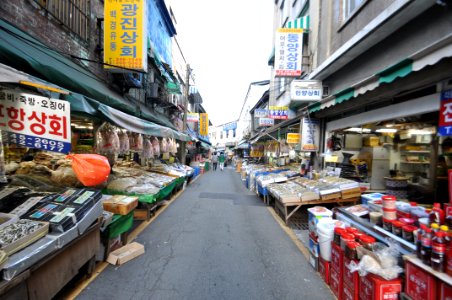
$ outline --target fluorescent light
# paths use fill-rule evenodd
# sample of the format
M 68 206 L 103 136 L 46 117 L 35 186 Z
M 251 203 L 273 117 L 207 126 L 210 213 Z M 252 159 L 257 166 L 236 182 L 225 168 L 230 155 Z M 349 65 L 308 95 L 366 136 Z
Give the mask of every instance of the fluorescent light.
M 383 133 L 393 133 L 397 132 L 397 129 L 389 128 L 379 128 L 381 129 L 377 129 L 376 132 Z
M 349 128 L 344 131 L 354 132 L 363 133 L 367 133 L 371 132 L 371 129 L 365 128 L 351 127 L 353 128 Z
M 431 130 L 421 129 L 409 129 L 408 132 L 408 134 L 413 135 L 413 134 L 416 135 L 427 135 L 434 134 L 435 132 Z

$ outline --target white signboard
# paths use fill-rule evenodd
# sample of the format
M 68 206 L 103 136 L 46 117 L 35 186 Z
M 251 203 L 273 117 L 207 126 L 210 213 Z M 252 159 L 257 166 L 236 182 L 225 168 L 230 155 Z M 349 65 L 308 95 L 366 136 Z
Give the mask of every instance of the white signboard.
M 274 124 L 274 119 L 268 118 L 259 118 L 259 126 L 273 126 Z
M 254 113 L 254 117 L 259 118 L 264 118 L 268 117 L 268 113 L 269 113 L 267 109 L 255 109 Z
M 189 113 L 191 112 L 187 113 L 187 122 L 199 122 L 199 114 L 197 113 Z
M 275 76 L 282 77 L 299 77 L 302 73 L 302 53 L 303 29 L 281 28 L 277 30 L 275 44 Z
M 39 96 L 35 95 L 2 90 L 0 93 L 0 130 L 7 132 L 7 142 L 20 145 L 27 147 L 57 152 L 68 153 L 71 149 L 71 132 L 70 103 L 66 101 Z
M 310 118 L 303 118 L 302 121 L 302 132 L 301 149 L 304 151 L 317 151 L 318 149 L 320 134 L 319 124 L 319 120 Z
M 302 101 L 318 101 L 322 99 L 323 89 L 321 81 L 313 80 L 293 80 L 291 83 L 291 100 Z

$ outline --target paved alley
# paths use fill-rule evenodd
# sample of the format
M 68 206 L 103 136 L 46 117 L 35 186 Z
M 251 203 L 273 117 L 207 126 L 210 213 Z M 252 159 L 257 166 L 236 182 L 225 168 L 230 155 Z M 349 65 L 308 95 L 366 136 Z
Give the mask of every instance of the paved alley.
M 76 299 L 250 299 L 335 299 L 331 292 L 303 255 L 276 221 L 263 203 L 253 194 L 245 188 L 238 175 L 231 167 L 224 170 L 209 171 L 195 181 L 145 230 L 138 236 L 137 241 L 145 246 L 145 253 L 121 266 L 108 266 Z

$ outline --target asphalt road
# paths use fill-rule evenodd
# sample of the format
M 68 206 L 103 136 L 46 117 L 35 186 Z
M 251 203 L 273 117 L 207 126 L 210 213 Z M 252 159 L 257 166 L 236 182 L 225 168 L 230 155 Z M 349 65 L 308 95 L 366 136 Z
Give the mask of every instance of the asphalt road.
M 261 200 L 244 187 L 239 174 L 226 167 L 224 171 L 209 171 L 196 180 L 152 223 L 138 236 L 137 241 L 145 246 L 145 253 L 121 266 L 108 266 L 76 299 L 251 299 L 335 299 L 331 292 L 294 243 L 275 220 Z

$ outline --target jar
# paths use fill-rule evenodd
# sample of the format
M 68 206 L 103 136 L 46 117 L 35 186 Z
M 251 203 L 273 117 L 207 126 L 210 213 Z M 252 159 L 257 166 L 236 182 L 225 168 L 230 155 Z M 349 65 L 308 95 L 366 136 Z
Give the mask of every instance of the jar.
M 360 239 L 360 243 L 367 249 L 373 252 L 376 241 L 377 240 L 373 237 L 368 235 L 362 235 Z
M 341 236 L 341 249 L 345 251 L 346 246 L 347 242 L 354 242 L 354 236 L 355 235 L 344 232 Z
M 334 230 L 334 243 L 339 246 L 341 245 L 341 234 L 344 233 L 345 233 L 345 229 L 341 227 L 335 227 Z
M 361 237 L 362 235 L 363 237 L 364 233 L 359 231 L 358 231 L 354 233 L 355 241 L 359 242 Z
M 396 197 L 391 195 L 384 195 L 386 196 L 382 196 L 382 200 L 383 208 L 392 209 L 396 209 Z
M 396 220 L 397 218 L 397 210 L 395 209 L 383 208 L 383 218 L 390 220 Z
M 346 227 L 345 229 L 347 233 L 349 233 L 353 234 L 359 231 L 357 228 L 353 227 Z
M 387 231 L 392 232 L 392 220 L 389 220 L 385 218 L 383 218 L 383 229 L 385 229 Z
M 414 225 L 415 221 L 414 219 L 410 218 L 400 218 L 399 220 L 406 224 L 407 225 Z
M 406 224 L 400 221 L 397 220 L 392 222 L 392 233 L 397 236 L 402 237 L 402 227 L 406 225 Z
M 411 243 L 414 243 L 414 230 L 415 232 L 418 228 L 416 226 L 410 225 L 406 225 L 402 227 L 402 235 L 403 239 Z
M 358 242 L 352 241 L 346 243 L 345 254 L 346 257 L 351 260 L 358 260 L 358 256 L 357 249 L 360 245 Z
M 371 223 L 375 225 L 381 226 L 382 224 L 382 218 L 383 214 L 380 212 L 369 212 L 370 220 Z

